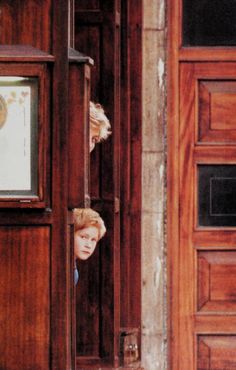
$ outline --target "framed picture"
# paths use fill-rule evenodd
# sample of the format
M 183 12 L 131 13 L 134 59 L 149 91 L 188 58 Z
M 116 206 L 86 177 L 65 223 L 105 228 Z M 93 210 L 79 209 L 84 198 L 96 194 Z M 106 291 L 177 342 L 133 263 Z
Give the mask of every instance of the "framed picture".
M 48 94 L 45 83 L 46 79 L 46 70 L 40 65 L 35 64 L 30 70 L 23 66 L 19 66 L 3 69 L 3 75 L 0 67 L 0 205 L 7 206 L 6 202 L 12 204 L 8 206 L 31 206 L 42 207 L 45 205 L 46 179 L 46 172 L 45 151 L 47 146 L 45 132 L 48 123 L 47 104 L 45 99 Z M 6 72 L 15 72 L 15 75 Z

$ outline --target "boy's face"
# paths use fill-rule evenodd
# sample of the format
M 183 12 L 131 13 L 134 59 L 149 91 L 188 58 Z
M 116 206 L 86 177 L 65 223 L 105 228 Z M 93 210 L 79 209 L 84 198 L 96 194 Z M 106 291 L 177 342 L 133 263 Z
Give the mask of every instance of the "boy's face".
M 87 227 L 76 231 L 74 235 L 74 251 L 75 259 L 86 260 L 92 255 L 95 250 L 99 237 L 99 233 L 97 228 L 94 226 L 89 226 Z
M 100 135 L 100 131 L 98 127 L 95 127 L 90 125 L 89 141 L 90 149 L 90 153 L 93 150 L 96 144 L 97 143 L 98 143 L 100 138 L 99 133 Z

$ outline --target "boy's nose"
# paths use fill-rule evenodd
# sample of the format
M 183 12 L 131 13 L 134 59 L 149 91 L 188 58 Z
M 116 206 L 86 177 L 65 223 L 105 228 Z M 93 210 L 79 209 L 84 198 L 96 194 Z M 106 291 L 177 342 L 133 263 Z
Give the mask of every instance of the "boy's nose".
M 90 249 L 92 244 L 91 245 L 91 241 L 86 241 L 86 242 L 85 246 Z

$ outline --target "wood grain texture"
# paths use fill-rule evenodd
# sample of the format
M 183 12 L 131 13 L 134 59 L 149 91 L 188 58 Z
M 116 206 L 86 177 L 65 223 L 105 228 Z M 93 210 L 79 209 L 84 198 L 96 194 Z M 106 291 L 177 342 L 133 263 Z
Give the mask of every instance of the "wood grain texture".
M 52 108 L 53 112 L 52 123 L 52 137 L 53 143 L 51 155 L 52 161 L 51 175 L 52 181 L 51 189 L 52 193 L 53 224 L 51 244 L 51 258 L 53 262 L 51 272 L 51 313 L 52 317 L 51 326 L 51 336 L 53 339 L 51 343 L 51 349 L 52 353 L 51 362 L 51 368 L 55 370 L 71 368 L 71 307 L 70 290 L 71 278 L 69 274 L 70 268 L 71 253 L 68 247 L 68 227 L 67 223 L 68 211 L 68 109 L 69 83 L 68 41 L 68 24 L 69 2 L 65 0 L 60 1 L 60 5 L 54 0 L 52 10 L 53 18 L 52 16 L 53 44 L 53 53 L 55 60 L 53 71 L 52 87 Z
M 89 368 L 104 367 L 112 369 L 119 365 L 119 350 L 118 346 L 121 324 L 124 328 L 129 326 L 139 328 L 141 323 L 141 286 L 140 249 L 141 165 L 141 58 L 142 11 L 140 2 L 127 1 L 117 2 L 105 1 L 101 4 L 95 1 L 85 3 L 77 1 L 75 5 L 75 44 L 77 49 L 93 57 L 95 65 L 92 70 L 91 87 L 91 100 L 99 101 L 103 105 L 112 125 L 112 136 L 102 144 L 97 146 L 91 154 L 90 178 L 91 186 L 92 206 L 99 211 L 106 222 L 108 231 L 93 259 L 87 262 L 85 267 L 81 262 L 81 284 L 77 291 L 77 317 L 78 321 L 77 338 L 77 349 L 78 353 L 77 364 L 78 369 L 84 366 Z M 86 302 L 82 299 L 86 294 L 88 298 Z M 120 107 L 120 90 L 122 99 Z M 120 211 L 122 220 L 120 227 Z M 131 53 L 135 58 L 130 58 Z M 120 253 L 122 259 L 120 263 Z
M 0 44 L 8 44 L 12 45 L 17 44 L 21 44 L 30 45 L 46 52 L 50 53 L 52 49 L 52 29 L 50 26 L 51 22 L 52 0 L 45 0 L 41 1 L 35 0 L 27 0 L 23 2 L 19 0 L 8 0 L 1 3 L 0 25 L 1 27 L 0 40 Z
M 167 234 L 168 254 L 167 258 L 168 270 L 168 340 L 169 344 L 168 353 L 168 367 L 172 370 L 179 370 L 179 338 L 180 334 L 179 319 L 179 276 L 180 272 L 179 267 L 179 186 L 179 99 L 180 95 L 179 86 L 179 48 L 181 28 L 181 20 L 179 19 L 181 8 L 179 1 L 168 0 L 167 5 L 167 15 L 168 19 L 169 35 L 167 39 L 168 45 L 167 82 L 167 92 L 168 96 L 167 103 L 167 122 L 168 126 L 167 145 L 168 150 L 167 159 Z
M 69 169 L 68 184 L 69 194 L 68 205 L 70 209 L 89 206 L 89 185 L 90 181 L 89 162 L 89 149 L 88 145 L 89 139 L 89 111 L 90 89 L 90 66 L 84 63 L 72 63 L 71 61 L 69 69 L 69 80 L 70 84 L 69 97 L 69 111 L 68 148 L 68 163 Z M 77 155 L 78 149 L 81 154 Z
M 234 312 L 236 308 L 236 282 L 235 278 L 236 266 L 236 255 L 234 251 L 199 251 L 197 258 L 198 262 L 198 310 L 206 312 Z
M 193 66 L 190 64 L 181 66 L 180 73 L 180 84 L 181 88 L 180 107 L 180 150 L 179 154 L 180 162 L 180 191 L 179 195 L 180 203 L 180 243 L 179 247 L 180 265 L 181 276 L 179 277 L 180 289 L 179 293 L 180 297 L 179 310 L 180 324 L 180 331 L 185 331 L 185 336 L 180 335 L 179 344 L 179 359 L 182 369 L 194 370 L 194 345 L 192 331 L 193 333 L 193 322 L 189 318 L 193 316 L 194 312 L 194 298 L 195 290 L 194 281 L 195 283 L 194 257 L 192 241 L 192 233 L 194 218 L 194 196 L 193 189 L 194 185 L 193 168 L 193 152 L 194 136 L 195 132 L 194 127 L 194 114 L 195 92 L 193 84 L 192 86 Z M 189 355 L 186 356 L 186 351 Z
M 235 82 L 235 58 L 234 47 L 182 47 L 182 21 L 184 17 L 181 2 L 169 0 L 167 8 L 169 36 L 168 41 L 168 147 L 168 173 L 167 177 L 168 191 L 167 207 L 168 211 L 167 227 L 169 283 L 169 341 L 170 347 L 169 366 L 170 370 L 186 370 L 235 369 L 235 316 L 234 299 L 235 283 L 234 279 L 235 227 L 202 227 L 198 225 L 198 194 L 197 165 L 235 164 L 234 123 L 234 100 L 232 86 Z
M 7 370 L 25 369 L 29 368 L 41 370 L 50 369 L 50 255 L 50 231 L 49 227 L 35 226 L 9 226 L 0 228 L 0 269 L 1 273 L 0 296 L 1 305 L 0 310 L 0 338 L 2 345 L 0 351 L 0 368 Z
M 120 310 L 119 305 L 120 285 L 119 208 L 119 169 L 120 165 L 119 150 L 119 133 L 120 129 L 119 108 L 119 86 L 120 82 L 119 65 L 120 42 L 119 38 L 120 30 L 116 23 L 115 15 L 119 8 L 118 1 L 104 1 L 101 8 L 97 1 L 87 3 L 76 1 L 75 6 L 75 48 L 94 58 L 95 66 L 92 71 L 91 86 L 91 100 L 102 104 L 111 123 L 112 129 L 112 136 L 105 142 L 97 146 L 91 154 L 91 187 L 92 207 L 99 211 L 105 222 L 108 231 L 101 243 L 99 249 L 91 260 L 86 263 L 87 267 L 81 266 L 82 281 L 85 285 L 77 290 L 77 317 L 79 321 L 77 328 L 77 351 L 79 355 L 77 359 L 77 367 L 89 366 L 94 367 L 108 364 L 112 367 L 118 365 L 119 348 L 118 341 L 120 324 L 119 320 Z M 88 300 L 84 301 L 83 294 L 87 295 Z M 86 314 L 84 314 L 84 308 L 86 308 Z
M 217 370 L 227 369 L 234 370 L 236 369 L 236 336 L 230 336 L 222 335 L 220 336 L 203 335 L 198 337 L 198 370 L 208 370 L 212 369 Z
M 198 225 L 199 204 L 198 181 L 198 165 L 210 166 L 231 164 L 235 163 L 235 146 L 226 142 L 230 130 L 223 129 L 215 124 L 221 120 L 223 127 L 225 120 L 234 110 L 233 106 L 224 118 L 221 110 L 222 104 L 228 105 L 229 100 L 227 96 L 222 97 L 221 106 L 212 98 L 212 94 L 221 93 L 225 94 L 225 90 L 232 92 L 233 85 L 230 81 L 233 77 L 235 64 L 193 63 L 180 63 L 180 131 L 179 135 L 180 181 L 180 190 L 179 194 L 180 206 L 180 225 L 179 264 L 181 273 L 179 275 L 179 318 L 180 330 L 184 331 L 185 335 L 180 337 L 178 344 L 180 353 L 177 355 L 181 369 L 196 369 L 196 360 L 203 370 L 207 362 L 206 357 L 208 352 L 201 342 L 201 354 L 197 350 L 197 344 L 194 334 L 208 333 L 216 336 L 220 352 L 224 346 L 220 339 L 220 333 L 231 333 L 233 342 L 234 324 L 230 327 L 228 315 L 234 315 L 235 309 L 235 291 L 236 283 L 234 278 L 235 272 L 234 262 L 235 258 L 235 242 L 234 238 L 235 228 L 227 228 L 222 225 L 215 227 L 202 227 Z M 220 135 L 216 134 L 210 143 L 204 145 L 198 140 L 199 128 L 199 123 L 208 137 L 221 131 Z M 219 366 L 226 366 L 227 362 L 223 362 L 219 365 L 213 361 L 214 365 L 210 363 L 209 369 Z M 229 369 L 234 368 L 234 360 L 228 360 Z M 203 105 L 201 109 L 197 110 L 199 101 Z M 226 344 L 231 346 L 229 336 Z M 205 131 L 208 124 L 209 134 Z M 208 122 L 214 118 L 214 124 Z M 202 94 L 200 101 L 198 93 Z M 215 314 L 221 314 L 218 319 Z M 188 355 L 186 357 L 186 347 Z

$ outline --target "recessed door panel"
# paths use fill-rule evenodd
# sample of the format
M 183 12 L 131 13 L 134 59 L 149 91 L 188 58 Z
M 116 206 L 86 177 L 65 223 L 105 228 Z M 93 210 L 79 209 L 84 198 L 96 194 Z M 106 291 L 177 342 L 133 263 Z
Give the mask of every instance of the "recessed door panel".
M 221 370 L 225 369 L 230 370 L 236 370 L 236 336 L 229 336 L 225 335 L 215 336 L 207 335 L 203 335 L 198 337 L 198 363 L 197 370 Z

